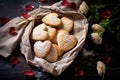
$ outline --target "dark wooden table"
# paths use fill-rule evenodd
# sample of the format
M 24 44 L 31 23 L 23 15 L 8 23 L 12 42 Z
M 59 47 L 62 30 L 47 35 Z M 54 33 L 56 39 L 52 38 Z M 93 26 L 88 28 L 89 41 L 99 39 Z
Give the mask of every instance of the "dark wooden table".
M 31 70 L 31 66 L 28 65 L 25 60 L 24 56 L 21 54 L 19 49 L 17 45 L 17 48 L 13 51 L 12 55 L 13 55 L 18 59 L 19 63 L 16 65 L 11 65 L 10 62 L 10 56 L 6 58 L 5 58 L 1 56 L 0 57 L 0 80 L 27 80 L 28 78 L 23 74 L 25 70 Z M 25 9 L 25 5 L 31 5 L 35 8 L 34 9 L 39 7 L 39 5 L 50 5 L 57 1 L 58 0 L 47 0 L 47 2 L 45 3 L 41 3 L 37 2 L 40 0 L 0 0 L 0 18 L 3 17 L 9 19 L 11 19 L 18 16 L 21 16 L 21 14 L 29 12 L 30 11 L 26 11 Z M 32 78 L 28 79 L 30 80 L 34 79 Z M 0 25 L 2 25 L 1 23 Z
M 9 61 L 11 57 L 5 58 L 1 56 L 0 57 L 0 80 L 36 80 L 38 79 L 36 77 L 32 76 L 33 77 L 29 76 L 25 76 L 24 73 L 23 75 L 24 71 L 29 70 L 33 70 L 35 74 L 36 73 L 39 73 L 36 75 L 39 75 L 39 79 L 38 80 L 114 80 L 112 79 L 117 80 L 118 77 L 120 79 L 118 76 L 120 76 L 119 74 L 120 70 L 120 69 L 109 71 L 109 70 L 107 71 L 104 79 L 102 78 L 98 75 L 94 65 L 93 65 L 90 67 L 83 67 L 85 66 L 82 61 L 81 56 L 82 55 L 78 55 L 78 56 L 70 67 L 63 72 L 60 76 L 56 77 L 47 73 L 43 72 L 32 66 L 26 63 L 24 56 L 20 53 L 19 47 L 19 43 L 17 47 L 13 52 L 12 55 L 16 56 L 19 62 L 17 65 L 11 65 Z M 33 8 L 37 8 L 40 5 L 50 5 L 60 0 L 47 0 L 47 3 L 38 3 L 34 2 L 38 0 L 0 0 L 0 17 L 4 17 L 3 16 L 8 18 L 11 19 L 17 16 L 19 16 L 24 13 L 26 13 L 26 11 L 24 9 L 24 5 L 29 4 L 31 4 L 35 7 Z M 85 76 L 77 78 L 75 78 L 73 74 L 74 72 L 73 67 L 75 67 L 79 70 L 81 67 L 85 69 Z M 115 59 L 113 59 L 110 65 L 112 66 L 114 65 L 119 66 L 118 60 L 120 60 L 117 58 L 120 58 L 116 52 L 117 56 L 112 55 L 114 56 L 112 57 L 118 57 Z M 90 46 L 87 46 L 88 47 L 91 49 L 92 49 L 91 47 L 95 48 L 94 47 L 94 45 Z M 86 40 L 86 43 L 84 47 L 86 47 L 87 42 Z M 80 65 L 78 64 L 82 64 L 84 65 Z M 117 49 L 114 50 L 118 51 Z M 96 59 L 95 61 L 97 61 Z

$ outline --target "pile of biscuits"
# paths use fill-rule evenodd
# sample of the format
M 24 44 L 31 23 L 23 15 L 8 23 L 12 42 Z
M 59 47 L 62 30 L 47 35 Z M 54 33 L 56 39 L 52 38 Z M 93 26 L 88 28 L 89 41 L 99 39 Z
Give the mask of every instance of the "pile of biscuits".
M 76 35 L 71 35 L 70 32 L 73 28 L 74 26 L 74 22 L 69 18 L 64 16 L 60 17 L 60 15 L 58 13 L 54 12 L 50 13 L 49 13 L 43 17 L 42 17 L 41 21 L 42 23 L 33 28 L 33 29 L 30 36 L 31 40 L 34 41 L 33 48 L 33 50 L 34 52 L 37 57 L 42 58 L 50 62 L 56 62 L 60 56 L 62 56 L 65 52 L 70 50 L 74 47 L 75 47 L 78 41 L 76 37 L 74 36 Z

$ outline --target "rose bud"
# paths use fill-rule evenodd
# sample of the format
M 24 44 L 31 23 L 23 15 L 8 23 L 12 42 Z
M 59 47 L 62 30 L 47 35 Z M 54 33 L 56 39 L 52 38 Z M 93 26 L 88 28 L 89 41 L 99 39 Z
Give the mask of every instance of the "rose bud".
M 94 32 L 104 32 L 105 30 L 103 27 L 98 24 L 93 24 L 92 27 L 91 27 Z
M 104 63 L 100 61 L 98 61 L 97 64 L 97 68 L 96 68 L 98 72 L 99 75 L 103 77 L 104 77 L 106 71 L 106 67 Z
M 80 13 L 87 14 L 88 12 L 88 6 L 86 2 L 84 1 L 83 0 L 79 7 L 79 10 L 82 12 Z
M 100 35 L 98 33 L 94 32 L 91 34 L 91 37 L 92 41 L 96 44 L 101 44 L 102 43 L 102 39 Z

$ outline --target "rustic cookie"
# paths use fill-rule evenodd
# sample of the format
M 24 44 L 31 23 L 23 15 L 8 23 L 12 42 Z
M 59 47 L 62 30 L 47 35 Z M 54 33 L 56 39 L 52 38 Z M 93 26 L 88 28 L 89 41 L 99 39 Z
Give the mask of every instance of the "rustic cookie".
M 58 32 L 57 30 L 55 37 L 51 40 L 53 44 L 54 43 L 57 44 L 57 36 Z
M 51 41 L 47 40 L 43 42 L 41 41 L 36 41 L 34 45 L 33 44 L 33 49 L 35 53 L 36 56 L 40 58 L 45 58 L 49 53 L 51 49 L 52 45 Z
M 56 29 L 51 27 L 52 26 L 47 26 L 48 38 L 48 40 L 52 40 L 55 36 L 57 32 L 57 30 Z
M 47 39 L 48 37 L 47 27 L 44 23 L 42 24 L 41 24 L 35 27 L 33 30 L 31 34 L 31 39 L 36 41 L 41 40 L 42 41 Z
M 46 15 L 42 18 L 42 22 L 43 22 L 48 25 L 53 27 L 57 27 L 61 25 L 61 19 L 58 18 L 59 15 L 56 13 L 50 13 Z
M 63 28 L 69 32 L 73 29 L 74 24 L 72 20 L 67 17 L 62 17 L 61 20 L 62 22 L 61 27 Z
M 74 48 L 77 43 L 77 38 L 73 35 L 69 35 L 69 32 L 67 30 L 63 29 L 62 29 L 58 31 L 57 40 L 57 41 L 59 48 L 63 51 L 67 51 L 73 48 L 73 46 Z
M 54 43 L 54 47 L 55 46 L 57 50 L 58 56 L 60 56 L 64 53 L 63 52 L 56 43 L 55 45 Z
M 57 49 L 55 45 L 53 44 L 52 43 L 52 47 L 49 53 L 45 58 L 47 61 L 52 62 L 56 62 L 58 58 Z

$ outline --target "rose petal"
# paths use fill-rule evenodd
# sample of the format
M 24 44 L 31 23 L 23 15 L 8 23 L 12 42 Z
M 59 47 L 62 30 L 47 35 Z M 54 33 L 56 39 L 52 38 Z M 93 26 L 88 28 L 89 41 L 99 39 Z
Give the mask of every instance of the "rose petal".
M 10 59 L 10 64 L 18 64 L 19 63 L 18 59 L 14 56 L 11 56 Z
M 48 2 L 45 0 L 39 0 L 40 2 L 44 3 Z
M 28 4 L 26 5 L 25 6 L 25 10 L 28 11 L 32 11 L 34 8 L 34 6 Z
M 64 1 L 60 4 L 63 6 L 68 6 L 69 5 L 68 0 L 62 0 Z
M 28 13 L 26 13 L 22 14 L 23 17 L 27 19 L 30 17 Z
M 101 18 L 107 19 L 108 17 L 109 16 L 104 13 L 106 12 L 101 12 L 103 13 L 100 13 Z
M 78 72 L 79 76 L 83 76 L 84 75 L 84 71 L 82 70 L 81 70 Z
M 112 14 L 111 10 L 107 10 L 104 12 L 108 15 L 111 15 Z
M 1 24 L 5 24 L 11 19 L 4 17 L 0 17 L 0 22 Z
M 105 15 L 103 16 L 101 17 L 105 19 L 106 19 L 110 16 Z
M 10 27 L 9 32 L 10 35 L 16 35 L 17 33 L 15 27 Z
M 103 46 L 105 47 L 104 48 L 106 52 L 112 52 L 113 47 L 111 46 L 113 45 L 107 44 Z
M 29 70 L 25 70 L 27 71 L 24 71 L 24 75 L 27 76 L 33 76 L 34 75 L 33 71 Z
M 111 59 L 112 58 L 108 55 L 107 54 L 104 58 L 104 62 L 108 64 L 110 63 Z
M 69 5 L 71 9 L 75 9 L 76 11 L 76 7 L 77 8 L 75 3 L 73 2 L 69 4 Z
M 100 45 L 102 42 L 102 38 L 97 32 L 93 32 L 92 34 L 91 32 L 91 38 L 93 42 L 94 43 L 98 45 Z
M 100 14 L 101 18 L 105 15 L 105 12 L 101 12 Z
M 79 7 L 78 7 L 81 12 L 82 13 L 86 15 L 87 15 L 89 9 L 88 4 L 84 1 L 82 1 L 82 2 Z
M 74 74 L 75 77 L 82 76 L 84 75 L 84 71 L 83 70 L 79 70 L 78 72 Z
M 101 18 L 107 19 L 111 14 L 112 14 L 110 10 L 105 10 L 100 13 Z
M 100 76 L 104 77 L 104 75 L 106 71 L 106 67 L 104 63 L 100 61 L 97 62 L 97 68 L 96 66 L 97 71 Z
M 75 73 L 74 76 L 77 77 L 80 75 L 77 73 Z

